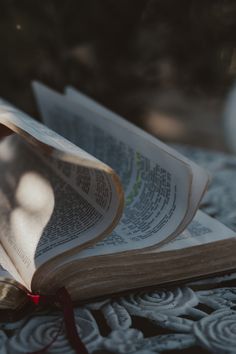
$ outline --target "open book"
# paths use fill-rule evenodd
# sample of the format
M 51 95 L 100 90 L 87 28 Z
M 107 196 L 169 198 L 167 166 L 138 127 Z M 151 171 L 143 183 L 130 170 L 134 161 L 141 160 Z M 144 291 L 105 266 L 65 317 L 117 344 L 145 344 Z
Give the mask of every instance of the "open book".
M 1 262 L 0 275 L 0 309 L 20 308 L 26 299 L 25 292 L 51 294 L 64 285 L 74 301 L 86 300 L 110 294 L 121 293 L 128 290 L 194 278 L 236 268 L 235 248 L 236 241 L 234 232 L 210 217 L 197 210 L 208 183 L 208 174 L 201 168 L 155 138 L 71 88 L 67 88 L 64 95 L 55 92 L 38 83 L 34 83 L 34 91 L 44 125 L 34 120 L 5 101 L 0 100 L 0 122 L 9 128 L 15 133 L 0 141 L 0 258 Z

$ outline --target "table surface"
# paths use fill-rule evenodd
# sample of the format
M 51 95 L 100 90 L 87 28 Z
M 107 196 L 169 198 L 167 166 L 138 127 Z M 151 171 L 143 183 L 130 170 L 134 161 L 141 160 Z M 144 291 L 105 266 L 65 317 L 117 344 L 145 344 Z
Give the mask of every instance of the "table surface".
M 236 353 L 236 273 L 222 277 L 213 278 L 191 283 L 181 287 L 161 291 L 139 292 L 114 300 L 108 299 L 98 303 L 94 303 L 75 309 L 76 321 L 80 335 L 90 353 L 104 354 L 113 353 L 132 354 L 177 353 Z M 206 168 L 212 173 L 213 178 L 210 188 L 202 202 L 202 209 L 236 231 L 236 185 L 234 181 L 236 177 L 236 158 L 228 155 L 193 148 L 177 146 L 180 151 Z M 47 344 L 54 338 L 61 320 L 61 313 L 55 312 L 40 312 L 14 323 L 0 323 L 0 353 L 24 353 L 39 350 Z M 69 344 L 63 330 L 47 353 L 74 353 Z

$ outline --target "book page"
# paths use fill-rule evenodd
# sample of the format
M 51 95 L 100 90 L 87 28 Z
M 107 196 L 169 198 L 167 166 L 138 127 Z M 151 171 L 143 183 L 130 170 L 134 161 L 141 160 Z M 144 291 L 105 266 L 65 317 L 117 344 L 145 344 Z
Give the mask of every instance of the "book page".
M 188 225 L 186 229 L 173 239 L 165 244 L 154 249 L 149 250 L 145 251 L 145 248 L 142 252 L 142 254 L 161 253 L 159 252 L 174 251 L 179 250 L 191 247 L 199 246 L 204 244 L 231 239 L 236 237 L 235 231 L 233 231 L 217 220 L 211 217 L 202 211 L 198 210 L 192 222 Z M 116 249 L 109 245 L 109 235 L 106 239 L 99 243 L 82 251 L 70 258 L 70 261 L 78 260 L 90 257 L 97 256 L 108 255 L 114 253 L 116 253 Z
M 84 108 L 88 115 L 88 111 L 96 113 L 97 117 L 96 122 L 99 118 L 100 125 L 106 126 L 109 122 L 113 124 L 114 128 L 121 127 L 125 130 L 128 130 L 135 141 L 145 141 L 148 145 L 153 144 L 156 148 L 158 152 L 162 151 L 183 162 L 184 162 L 191 167 L 192 175 L 192 181 L 189 199 L 189 206 L 185 218 L 186 224 L 188 224 L 192 219 L 196 211 L 199 206 L 199 202 L 206 190 L 207 185 L 209 182 L 210 177 L 208 173 L 195 163 L 179 153 L 155 137 L 136 126 L 108 109 L 80 92 L 71 87 L 66 87 L 65 92 L 67 97 L 77 103 L 80 112 L 82 113 Z
M 114 180 L 114 175 L 103 169 L 103 163 L 101 168 L 90 166 L 86 167 L 85 161 L 80 165 L 64 161 L 47 154 L 43 154 L 40 148 L 36 149 L 19 136 L 14 135 L 6 138 L 0 143 L 0 210 L 1 228 L 0 241 L 17 270 L 29 288 L 31 279 L 36 269 L 50 258 L 54 257 L 73 248 L 84 247 L 96 238 L 100 239 L 110 232 L 119 219 L 121 212 L 123 194 L 118 180 Z
M 164 245 L 155 251 L 158 252 L 170 251 L 192 247 L 214 242 L 219 241 L 230 239 L 236 237 L 235 231 L 233 231 L 217 220 L 211 217 L 205 213 L 199 210 L 193 220 L 184 231 L 173 240 Z
M 0 98 L 0 123 L 9 128 L 23 137 L 33 145 L 39 149 L 41 149 L 50 155 L 60 158 L 62 160 L 72 162 L 77 162 L 81 165 L 96 167 L 101 169 L 102 167 L 106 170 L 110 170 L 108 166 L 104 165 L 93 156 L 89 154 L 61 136 L 37 121 L 33 119 L 23 112 L 19 110 L 6 101 Z
M 5 249 L 1 242 L 2 237 L 4 233 L 6 227 L 7 217 L 11 211 L 11 204 L 9 199 L 6 194 L 9 186 L 5 178 L 2 178 L 3 174 L 5 174 L 4 168 L 6 167 L 5 163 L 12 155 L 12 150 L 7 148 L 5 144 L 1 140 L 0 146 L 2 143 L 3 149 L 0 149 L 0 223 L 1 227 L 0 236 L 0 278 L 4 280 L 4 279 L 17 280 L 20 284 L 25 285 L 23 280 Z M 9 180 L 9 185 L 12 182 Z M 1 161 L 4 160 L 4 162 Z
M 101 242 L 97 243 L 92 249 L 96 248 L 95 252 L 104 253 L 118 252 L 126 250 L 130 250 L 153 246 L 166 240 L 169 236 L 173 236 L 181 227 L 190 207 L 192 176 L 191 170 L 186 163 L 169 154 L 145 137 L 136 134 L 132 128 L 105 118 L 98 112 L 76 103 L 36 83 L 34 88 L 41 113 L 46 124 L 104 162 L 111 166 L 120 177 L 125 191 L 125 208 L 123 216 L 120 222 L 113 232 Z
M 22 285 L 23 286 L 25 286 L 25 284 L 22 278 L 19 274 L 11 260 L 4 249 L 0 243 L 0 281 L 8 280 L 20 282 L 18 283 Z

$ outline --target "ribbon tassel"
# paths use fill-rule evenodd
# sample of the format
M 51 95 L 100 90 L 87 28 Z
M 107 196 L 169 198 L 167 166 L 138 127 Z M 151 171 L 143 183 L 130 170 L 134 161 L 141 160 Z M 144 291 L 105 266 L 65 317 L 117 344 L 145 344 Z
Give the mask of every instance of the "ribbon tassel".
M 74 314 L 73 304 L 70 296 L 68 292 L 64 286 L 63 288 L 59 289 L 55 295 L 41 295 L 29 293 L 27 294 L 31 301 L 36 305 L 51 305 L 59 303 L 62 309 L 63 313 L 66 335 L 68 340 L 71 346 L 77 354 L 89 354 L 86 348 L 81 340 L 77 330 Z M 50 346 L 55 342 L 59 335 L 61 331 L 62 327 L 60 327 L 55 337 L 51 342 L 39 351 L 31 352 L 27 354 L 42 354 L 46 353 Z

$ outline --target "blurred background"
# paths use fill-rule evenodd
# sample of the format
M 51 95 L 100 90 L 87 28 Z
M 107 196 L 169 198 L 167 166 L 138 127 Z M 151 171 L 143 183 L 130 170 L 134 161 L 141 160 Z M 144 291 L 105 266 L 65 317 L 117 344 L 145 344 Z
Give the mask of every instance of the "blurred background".
M 232 0 L 181 0 L 177 1 L 171 0 L 63 0 L 34 1 L 26 0 L 2 0 L 0 4 L 0 41 L 1 45 L 0 68 L 0 95 L 37 118 L 36 108 L 31 91 L 31 81 L 36 79 L 60 91 L 68 84 L 72 85 L 116 112 L 165 141 L 187 144 L 225 151 L 233 150 L 231 140 L 225 132 L 225 125 L 229 116 L 234 116 L 234 96 L 232 92 L 236 75 L 236 2 Z M 232 132 L 231 125 L 227 132 Z

